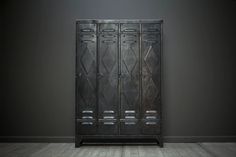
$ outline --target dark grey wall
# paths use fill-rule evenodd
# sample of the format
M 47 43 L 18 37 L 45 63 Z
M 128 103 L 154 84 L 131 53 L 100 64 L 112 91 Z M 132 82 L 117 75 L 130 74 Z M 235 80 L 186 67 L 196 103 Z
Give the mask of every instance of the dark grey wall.
M 236 96 L 235 47 L 236 43 L 235 20 L 236 2 L 232 0 L 217 1 L 213 0 L 181 0 L 175 1 L 159 0 L 56 0 L 22 1 L 10 0 L 4 3 L 4 11 L 3 40 L 3 57 L 2 85 L 1 122 L 0 136 L 74 136 L 75 72 L 75 19 L 86 18 L 119 19 L 123 18 L 130 19 L 164 19 L 163 85 L 163 113 L 164 135 L 173 137 L 180 136 L 236 136 L 235 113 L 236 106 L 235 101 Z

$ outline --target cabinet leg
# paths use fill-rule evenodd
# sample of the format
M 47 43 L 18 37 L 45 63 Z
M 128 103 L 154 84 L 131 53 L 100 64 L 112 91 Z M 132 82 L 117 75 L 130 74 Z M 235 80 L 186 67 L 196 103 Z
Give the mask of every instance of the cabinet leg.
M 163 141 L 159 141 L 159 145 L 162 149 L 163 147 Z
M 163 141 L 162 137 L 157 137 L 157 140 L 160 147 L 163 148 Z
M 78 148 L 82 145 L 82 137 L 80 136 L 76 136 L 75 139 L 75 147 Z

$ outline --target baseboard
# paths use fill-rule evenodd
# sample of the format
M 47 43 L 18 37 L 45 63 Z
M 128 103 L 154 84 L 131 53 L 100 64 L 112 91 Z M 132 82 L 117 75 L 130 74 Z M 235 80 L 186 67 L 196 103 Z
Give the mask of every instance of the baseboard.
M 0 142 L 34 142 L 51 143 L 70 143 L 75 141 L 75 140 L 74 136 L 0 136 Z
M 75 141 L 74 136 L 0 136 L 0 142 L 35 142 L 54 143 L 71 143 Z M 194 142 L 192 143 L 201 142 L 236 142 L 236 136 L 164 136 L 163 138 L 164 142 L 171 143 L 181 143 Z
M 236 142 L 236 136 L 164 136 L 163 139 L 164 142 L 173 143 L 182 143 L 180 142 L 186 143 L 188 143 L 192 142 L 190 143 L 203 142 Z

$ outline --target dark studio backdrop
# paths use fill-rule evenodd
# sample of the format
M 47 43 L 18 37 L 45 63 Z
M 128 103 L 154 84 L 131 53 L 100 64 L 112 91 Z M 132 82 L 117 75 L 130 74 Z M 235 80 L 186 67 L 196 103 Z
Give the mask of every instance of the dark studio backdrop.
M 163 133 L 166 141 L 236 141 L 236 68 L 236 15 L 236 2 L 232 0 L 151 0 L 39 0 L 35 1 L 29 0 L 6 0 L 1 2 L 1 80 L 0 139 L 39 141 L 73 141 L 75 130 L 74 120 L 75 96 L 75 19 L 124 19 L 164 19 L 164 39 L 162 87 L 163 113 Z

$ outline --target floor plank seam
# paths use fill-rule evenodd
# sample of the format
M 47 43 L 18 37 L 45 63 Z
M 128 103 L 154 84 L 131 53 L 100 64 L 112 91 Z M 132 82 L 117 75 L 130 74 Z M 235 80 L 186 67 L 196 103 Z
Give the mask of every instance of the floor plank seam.
M 202 143 L 195 143 L 197 144 L 204 150 L 208 153 L 213 157 L 219 157 L 213 153 L 202 145 L 200 144 Z
M 125 154 L 124 149 L 124 145 L 122 143 L 121 148 L 121 157 L 124 157 L 124 152 Z

